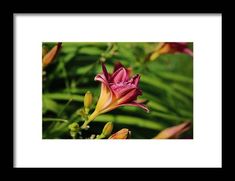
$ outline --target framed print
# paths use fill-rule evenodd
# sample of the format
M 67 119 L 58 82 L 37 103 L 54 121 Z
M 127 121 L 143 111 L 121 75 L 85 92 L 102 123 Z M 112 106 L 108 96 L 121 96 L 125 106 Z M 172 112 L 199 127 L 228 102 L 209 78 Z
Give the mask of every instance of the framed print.
M 131 167 L 164 168 L 177 167 L 221 167 L 222 162 L 221 157 L 221 61 L 221 14 L 205 15 L 168 15 L 158 14 L 144 15 L 136 14 L 130 15 L 106 14 L 42 15 L 36 14 L 32 15 L 14 14 L 15 87 L 16 105 L 14 125 L 14 167 L 94 167 L 98 168 Z

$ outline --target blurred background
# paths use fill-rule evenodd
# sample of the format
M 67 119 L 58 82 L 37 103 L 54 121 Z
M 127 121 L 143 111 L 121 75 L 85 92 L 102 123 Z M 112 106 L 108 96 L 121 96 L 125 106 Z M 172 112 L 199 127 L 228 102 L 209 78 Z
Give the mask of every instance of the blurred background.
M 43 69 L 43 88 L 42 92 L 43 106 L 42 105 L 43 113 L 43 139 L 71 139 L 68 128 L 69 124 L 75 121 L 82 125 L 80 116 L 78 114 L 78 110 L 83 107 L 83 99 L 86 92 L 91 91 L 94 97 L 93 102 L 93 110 L 100 95 L 100 83 L 95 81 L 94 78 L 97 74 L 102 72 L 100 62 L 105 62 L 108 72 L 112 74 L 115 61 L 120 61 L 124 66 L 132 70 L 133 75 L 137 73 L 141 75 L 139 86 L 142 89 L 143 95 L 137 98 L 145 99 L 150 112 L 148 113 L 137 107 L 121 107 L 99 116 L 89 124 L 91 128 L 83 134 L 100 134 L 105 124 L 109 121 L 114 122 L 114 128 L 113 133 L 123 128 L 128 128 L 131 132 L 131 139 L 150 139 L 166 128 L 181 124 L 185 121 L 193 121 L 193 56 L 179 52 L 175 53 L 156 54 L 156 50 L 160 43 L 150 43 L 146 42 L 142 43 L 122 43 L 96 43 L 98 42 L 90 43 L 77 43 L 63 42 L 62 46 L 54 60 L 47 67 Z M 58 43 L 52 42 L 46 42 L 42 44 L 43 48 L 43 54 L 53 48 Z M 193 139 L 193 128 L 183 134 L 180 138 Z M 189 49 L 193 50 L 193 43 L 188 43 Z M 68 122 L 61 121 L 68 120 Z

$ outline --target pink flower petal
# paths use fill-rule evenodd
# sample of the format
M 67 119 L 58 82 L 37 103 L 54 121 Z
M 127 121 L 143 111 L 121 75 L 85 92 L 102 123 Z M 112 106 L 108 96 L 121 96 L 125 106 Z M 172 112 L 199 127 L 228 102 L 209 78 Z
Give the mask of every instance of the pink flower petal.
M 122 106 L 132 106 L 139 107 L 143 109 L 147 112 L 149 112 L 149 110 L 146 106 L 146 105 L 138 103 L 135 101 L 133 101 L 133 102 L 125 104 L 119 105 Z
M 105 75 L 103 74 L 98 74 L 95 78 L 94 80 L 99 81 L 102 83 L 104 83 L 108 88 L 109 86 L 109 84 L 107 79 Z
M 125 95 L 131 90 L 136 89 L 136 86 L 133 84 L 129 84 L 129 85 L 126 83 L 119 83 L 115 84 L 111 84 L 110 86 L 112 90 L 117 98 L 120 98 Z
M 191 49 L 187 48 L 186 47 L 183 51 L 183 53 L 187 54 L 191 56 L 193 56 L 193 53 Z
M 112 74 L 111 81 L 111 82 L 118 83 L 128 81 L 129 77 L 128 76 L 127 70 L 124 68 L 122 67 L 120 68 Z
M 134 89 L 130 89 L 126 94 L 119 98 L 118 102 L 119 106 L 121 104 L 125 104 L 133 102 L 135 99 L 136 101 L 137 96 L 141 95 L 142 93 L 142 91 L 138 88 L 132 88 Z
M 138 74 L 134 76 L 129 80 L 130 83 L 136 85 L 134 86 L 138 86 L 139 81 L 140 79 L 140 75 Z
M 189 43 L 185 42 L 177 42 L 179 43 L 174 43 L 172 44 L 176 44 L 187 47 L 187 44 Z
M 108 81 L 110 77 L 108 73 L 104 63 L 102 63 L 102 67 L 103 73 L 107 80 Z
M 135 103 L 142 104 L 146 104 L 150 101 L 146 99 L 139 99 L 135 101 Z

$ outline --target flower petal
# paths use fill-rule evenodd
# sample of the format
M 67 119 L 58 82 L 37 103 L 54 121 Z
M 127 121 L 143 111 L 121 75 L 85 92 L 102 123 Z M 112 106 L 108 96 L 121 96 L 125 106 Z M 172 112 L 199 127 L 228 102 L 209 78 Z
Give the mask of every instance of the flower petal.
M 95 78 L 94 80 L 99 81 L 102 83 L 104 83 L 108 88 L 109 86 L 109 84 L 107 79 L 105 75 L 103 74 L 98 74 Z
M 147 111 L 143 106 L 144 105 L 135 102 L 136 99 L 138 95 L 140 95 L 142 93 L 140 89 L 136 88 L 132 88 L 134 89 L 128 90 L 128 93 L 127 93 L 123 96 L 119 98 L 118 98 L 114 96 L 112 97 L 112 101 L 110 102 L 108 106 L 107 106 L 102 110 L 102 114 L 103 113 L 116 109 L 118 107 L 126 105 L 134 106 L 138 106 L 146 110 Z
M 125 95 L 130 91 L 137 88 L 134 84 L 120 83 L 116 83 L 118 84 L 110 84 L 110 87 L 117 98 L 120 98 Z
M 171 43 L 174 44 L 181 45 L 182 46 L 187 47 L 187 44 L 189 43 L 185 42 L 179 42 L 177 43 Z
M 115 72 L 120 68 L 124 68 L 126 69 L 128 77 L 130 77 L 131 76 L 133 72 L 131 67 L 125 68 L 123 65 L 120 61 L 116 61 L 118 62 L 115 62 L 113 74 Z
M 118 83 L 128 81 L 128 79 L 129 79 L 127 70 L 124 68 L 122 67 L 120 68 L 112 74 L 111 81 L 111 82 L 116 83 Z
M 138 86 L 139 81 L 140 79 L 140 75 L 138 74 L 134 76 L 129 80 L 130 83 L 136 85 L 134 86 Z
M 105 77 L 107 80 L 108 81 L 110 77 L 108 73 L 104 63 L 102 63 L 102 67 L 103 73 Z
M 139 99 L 135 101 L 135 103 L 142 104 L 146 104 L 150 101 L 146 99 Z
M 119 97 L 118 102 L 119 106 L 120 104 L 124 104 L 132 102 L 135 100 L 136 100 L 137 96 L 142 95 L 142 91 L 138 88 L 135 88 L 131 89 L 124 95 L 120 98 Z
M 176 52 L 180 53 L 184 53 L 190 55 L 191 57 L 193 53 L 192 52 L 188 47 L 188 43 L 186 42 L 181 42 L 175 43 L 171 42 L 173 43 L 168 43 L 170 44 L 172 53 L 178 53 Z
M 127 104 L 123 104 L 119 106 L 132 106 L 139 107 L 143 109 L 147 112 L 149 112 L 149 110 L 146 106 L 146 105 L 139 103 L 136 102 L 138 101 L 134 101 L 132 102 Z
M 110 92 L 110 88 L 106 86 L 106 85 L 102 83 L 101 86 L 101 91 L 100 96 L 98 102 L 96 106 L 96 110 L 97 112 L 101 112 L 107 108 L 111 103 L 113 99 L 113 94 L 111 90 Z
M 186 47 L 183 51 L 183 53 L 187 54 L 191 56 L 193 56 L 193 53 L 191 49 L 187 48 Z

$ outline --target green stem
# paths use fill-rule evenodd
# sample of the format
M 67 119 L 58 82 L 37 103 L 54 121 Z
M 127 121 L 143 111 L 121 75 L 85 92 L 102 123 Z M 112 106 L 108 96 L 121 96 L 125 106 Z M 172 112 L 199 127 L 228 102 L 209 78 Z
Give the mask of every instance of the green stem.
M 86 129 L 89 123 L 97 117 L 99 113 L 96 111 L 95 111 L 89 116 L 88 120 L 85 121 L 81 127 L 81 129 Z

